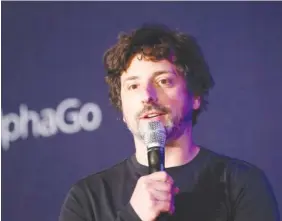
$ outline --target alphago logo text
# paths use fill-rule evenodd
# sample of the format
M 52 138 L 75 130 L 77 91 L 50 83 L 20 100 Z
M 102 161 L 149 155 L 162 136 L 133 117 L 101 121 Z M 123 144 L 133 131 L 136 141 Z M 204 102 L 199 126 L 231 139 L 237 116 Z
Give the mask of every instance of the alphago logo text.
M 49 137 L 55 135 L 60 132 L 67 134 L 71 134 L 76 133 L 82 130 L 91 131 L 98 129 L 102 121 L 102 112 L 99 106 L 94 103 L 88 103 L 82 104 L 79 99 L 73 98 L 68 98 L 59 103 L 56 109 L 50 108 L 45 108 L 38 112 L 29 109 L 26 104 L 21 104 L 19 107 L 19 113 L 9 113 L 4 115 L 2 114 L 2 126 L 1 124 L 2 134 L 1 139 L 2 143 L 2 147 L 4 150 L 8 150 L 12 142 L 20 139 L 24 140 L 31 136 L 36 137 Z

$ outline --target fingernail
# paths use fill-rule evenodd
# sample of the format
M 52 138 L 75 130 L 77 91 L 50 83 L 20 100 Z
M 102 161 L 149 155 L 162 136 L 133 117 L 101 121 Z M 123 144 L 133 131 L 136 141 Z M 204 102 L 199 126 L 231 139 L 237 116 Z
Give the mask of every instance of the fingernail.
M 175 189 L 176 194 L 179 193 L 180 190 L 177 186 Z
M 173 205 L 169 212 L 170 215 L 173 215 L 175 209 Z

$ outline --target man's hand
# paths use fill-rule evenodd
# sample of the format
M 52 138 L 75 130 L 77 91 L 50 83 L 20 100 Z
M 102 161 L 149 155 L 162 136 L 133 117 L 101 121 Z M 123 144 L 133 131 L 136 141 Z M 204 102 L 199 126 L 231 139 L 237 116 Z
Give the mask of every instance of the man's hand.
M 149 175 L 144 176 L 140 177 L 137 183 L 131 198 L 130 203 L 133 208 L 139 217 L 144 221 L 153 221 L 159 216 L 161 212 L 167 212 L 171 214 L 174 212 L 174 195 L 180 191 L 177 187 L 174 187 L 172 178 L 164 171 L 159 171 L 161 172 L 156 172 Z

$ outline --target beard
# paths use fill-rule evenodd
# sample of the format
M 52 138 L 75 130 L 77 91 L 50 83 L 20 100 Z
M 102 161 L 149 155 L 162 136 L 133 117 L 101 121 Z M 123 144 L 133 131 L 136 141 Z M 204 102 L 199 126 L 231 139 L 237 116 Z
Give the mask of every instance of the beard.
M 162 122 L 164 127 L 166 131 L 166 142 L 168 143 L 172 142 L 177 139 L 181 136 L 192 121 L 192 109 L 184 108 L 183 108 L 179 114 L 174 116 L 172 115 L 172 111 L 168 108 L 164 106 L 157 104 L 150 103 L 152 104 L 147 104 L 141 111 L 136 114 L 135 119 L 135 125 L 131 127 L 131 126 L 127 124 L 128 129 L 130 130 L 134 137 L 144 142 L 144 138 L 145 128 L 147 128 L 147 126 L 148 122 L 141 120 L 140 117 L 146 113 L 150 111 L 154 111 L 164 113 L 164 121 Z

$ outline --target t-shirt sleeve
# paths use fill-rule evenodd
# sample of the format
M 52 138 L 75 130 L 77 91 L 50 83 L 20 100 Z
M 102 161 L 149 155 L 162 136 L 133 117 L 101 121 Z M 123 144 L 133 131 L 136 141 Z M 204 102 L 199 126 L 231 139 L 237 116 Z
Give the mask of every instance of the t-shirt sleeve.
M 234 177 L 236 185 L 235 190 L 234 210 L 235 212 L 234 217 L 235 217 L 234 221 L 280 221 L 276 200 L 272 191 L 272 189 L 268 180 L 264 173 L 258 168 L 252 168 L 242 176 L 242 173 L 237 171 Z

